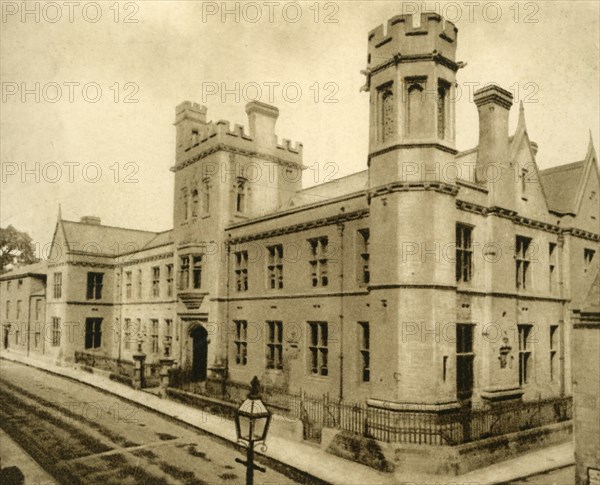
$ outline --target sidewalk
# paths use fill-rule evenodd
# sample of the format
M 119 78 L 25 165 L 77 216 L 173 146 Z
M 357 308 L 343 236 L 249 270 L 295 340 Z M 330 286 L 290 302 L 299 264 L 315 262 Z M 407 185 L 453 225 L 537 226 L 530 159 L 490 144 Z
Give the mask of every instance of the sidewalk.
M 31 458 L 27 452 L 20 447 L 10 436 L 0 429 L 0 461 L 2 469 L 12 466 L 17 466 L 23 474 L 27 485 L 57 485 L 57 482 Z
M 317 446 L 287 439 L 280 436 L 270 435 L 267 441 L 268 448 L 264 454 L 270 458 L 299 470 L 319 480 L 333 484 L 348 485 L 424 484 L 463 483 L 475 483 L 479 485 L 499 483 L 522 478 L 548 470 L 568 465 L 574 463 L 572 442 L 537 451 L 459 476 L 444 476 L 397 471 L 393 474 L 379 472 L 370 468 L 335 456 L 327 453 Z M 127 400 L 231 442 L 236 443 L 235 428 L 232 422 L 226 419 L 143 391 L 139 391 L 96 374 L 92 374 L 70 367 L 63 367 L 11 353 L 3 352 L 1 358 L 25 364 L 93 386 Z

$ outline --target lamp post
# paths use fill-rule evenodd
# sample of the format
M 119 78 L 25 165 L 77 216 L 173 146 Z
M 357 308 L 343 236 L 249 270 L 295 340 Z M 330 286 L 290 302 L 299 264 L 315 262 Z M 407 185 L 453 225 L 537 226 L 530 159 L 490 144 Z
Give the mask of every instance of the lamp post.
M 251 382 L 251 388 L 246 400 L 242 404 L 236 413 L 235 419 L 237 442 L 246 446 L 246 461 L 238 458 L 235 461 L 246 466 L 246 485 L 253 485 L 253 479 L 254 469 L 265 472 L 265 468 L 254 464 L 254 446 L 259 445 L 264 446 L 272 415 L 260 398 L 260 384 L 258 379 L 255 375 Z

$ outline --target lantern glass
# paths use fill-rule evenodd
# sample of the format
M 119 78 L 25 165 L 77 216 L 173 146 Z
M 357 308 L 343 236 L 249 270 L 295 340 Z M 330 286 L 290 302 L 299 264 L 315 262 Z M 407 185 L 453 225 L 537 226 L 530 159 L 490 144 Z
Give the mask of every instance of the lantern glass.
M 238 438 L 248 441 L 260 441 L 265 439 L 268 429 L 271 414 L 260 399 L 252 399 L 248 398 L 242 404 L 238 410 L 236 418 L 236 425 Z

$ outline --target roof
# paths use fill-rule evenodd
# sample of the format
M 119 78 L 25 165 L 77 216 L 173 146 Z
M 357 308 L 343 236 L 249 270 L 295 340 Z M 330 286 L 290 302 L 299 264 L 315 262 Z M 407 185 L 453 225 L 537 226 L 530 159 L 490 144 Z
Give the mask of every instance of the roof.
M 97 255 L 101 254 L 106 255 L 115 256 L 119 254 L 137 251 L 143 248 L 162 233 L 157 233 L 149 231 L 137 230 L 97 224 L 91 224 L 79 222 L 67 221 L 61 221 L 65 237 L 70 250 Z
M 286 205 L 280 208 L 280 210 L 326 201 L 368 189 L 368 170 L 364 170 L 353 174 L 298 191 Z
M 4 280 L 7 279 L 12 279 L 21 277 L 32 276 L 44 276 L 46 273 L 45 261 L 40 261 L 32 264 L 18 266 L 13 268 L 7 272 L 0 275 L 0 279 Z
M 173 243 L 173 230 L 169 230 L 159 233 L 149 242 L 141 249 L 147 250 L 148 249 L 164 246 Z
M 578 192 L 580 181 L 585 169 L 585 161 L 579 161 L 572 163 L 563 165 L 539 171 L 540 179 L 542 185 L 546 196 L 548 207 L 552 211 L 564 213 L 575 213 L 576 209 L 575 204 Z

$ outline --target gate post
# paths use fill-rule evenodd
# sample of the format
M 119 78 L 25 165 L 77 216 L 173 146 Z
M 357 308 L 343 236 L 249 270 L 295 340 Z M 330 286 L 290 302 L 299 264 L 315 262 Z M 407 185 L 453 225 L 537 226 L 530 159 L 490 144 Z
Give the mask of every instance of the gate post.
M 134 389 L 140 389 L 143 387 L 144 373 L 144 367 L 146 355 L 141 351 L 141 342 L 138 347 L 138 351 L 132 355 L 134 362 L 134 370 L 133 385 Z

